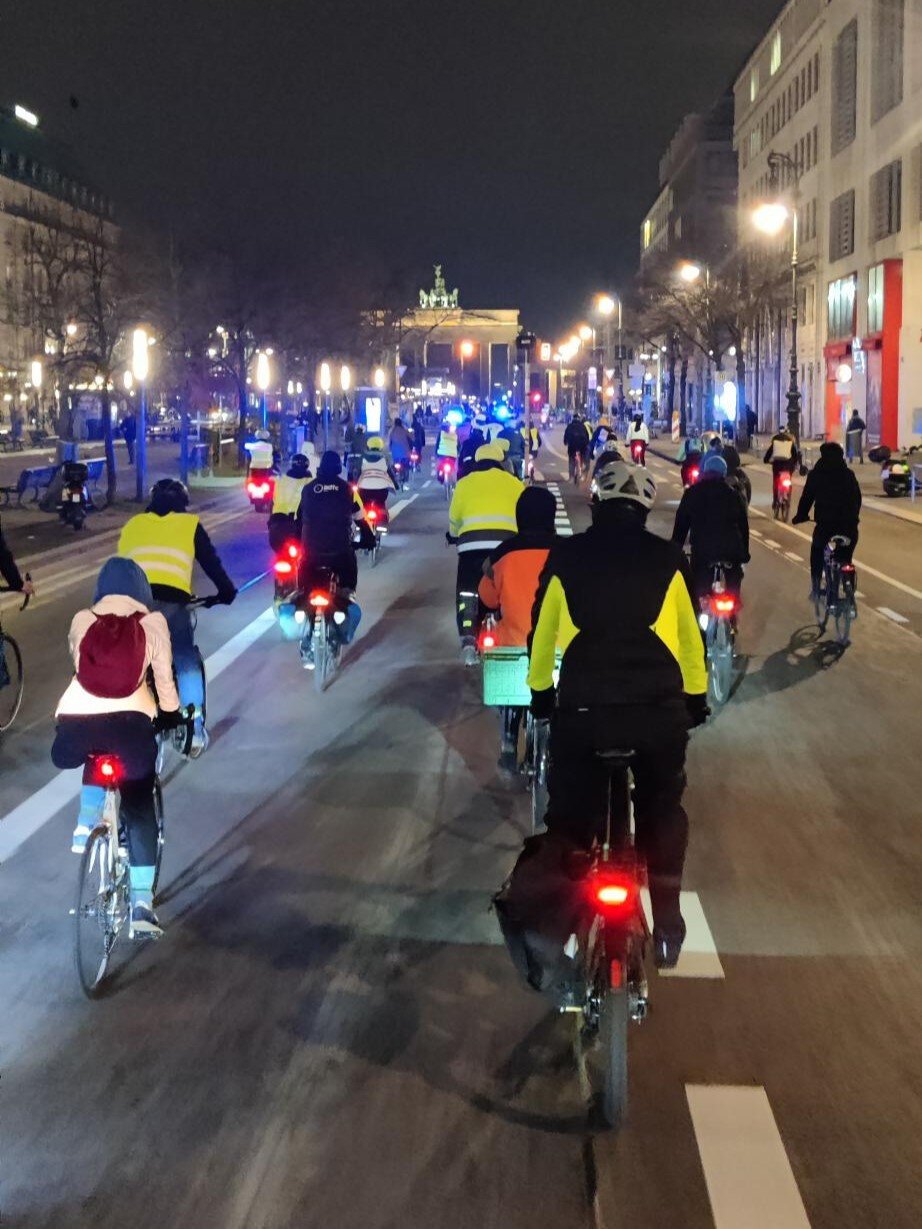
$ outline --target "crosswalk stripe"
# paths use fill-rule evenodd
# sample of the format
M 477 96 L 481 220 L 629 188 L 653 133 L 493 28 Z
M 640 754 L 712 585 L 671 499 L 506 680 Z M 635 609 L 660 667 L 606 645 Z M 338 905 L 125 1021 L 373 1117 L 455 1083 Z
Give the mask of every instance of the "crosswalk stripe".
M 686 1085 L 686 1093 L 716 1229 L 810 1229 L 810 1224 L 764 1086 Z

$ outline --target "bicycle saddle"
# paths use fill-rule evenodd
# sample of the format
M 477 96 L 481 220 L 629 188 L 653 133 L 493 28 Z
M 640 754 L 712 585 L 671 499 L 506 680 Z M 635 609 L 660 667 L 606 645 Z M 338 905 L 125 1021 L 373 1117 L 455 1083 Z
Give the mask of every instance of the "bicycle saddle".
M 847 546 L 851 544 L 851 540 L 849 537 L 842 535 L 834 535 L 830 540 L 830 546 Z
M 628 749 L 616 748 L 614 749 L 608 749 L 595 752 L 595 756 L 611 768 L 620 768 L 625 769 L 629 767 L 636 753 L 633 749 Z

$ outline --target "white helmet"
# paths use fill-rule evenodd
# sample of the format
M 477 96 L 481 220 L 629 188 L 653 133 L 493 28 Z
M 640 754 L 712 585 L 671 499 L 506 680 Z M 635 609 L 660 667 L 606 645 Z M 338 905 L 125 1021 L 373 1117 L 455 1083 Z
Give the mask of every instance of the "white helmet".
M 614 434 L 610 434 L 606 440 L 603 451 L 607 453 L 617 453 L 620 457 L 620 448 L 619 443 Z
M 633 464 L 618 458 L 613 458 L 601 466 L 595 474 L 598 501 L 623 500 L 635 503 L 648 511 L 652 508 L 656 497 L 656 482 L 649 470 L 642 466 Z

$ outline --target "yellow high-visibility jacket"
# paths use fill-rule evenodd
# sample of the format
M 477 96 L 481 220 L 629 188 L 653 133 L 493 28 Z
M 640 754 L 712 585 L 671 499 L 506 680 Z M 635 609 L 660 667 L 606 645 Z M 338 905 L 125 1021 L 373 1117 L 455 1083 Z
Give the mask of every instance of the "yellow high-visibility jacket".
M 517 532 L 516 504 L 524 488 L 522 482 L 497 463 L 488 463 L 486 468 L 476 468 L 457 483 L 449 511 L 449 532 L 459 539 L 458 550 L 492 550 Z

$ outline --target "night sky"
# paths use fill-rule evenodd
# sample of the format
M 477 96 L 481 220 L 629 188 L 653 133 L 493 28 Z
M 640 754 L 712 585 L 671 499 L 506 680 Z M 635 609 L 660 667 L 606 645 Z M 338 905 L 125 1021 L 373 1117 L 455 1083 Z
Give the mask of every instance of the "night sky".
M 625 281 L 636 270 L 639 221 L 656 194 L 658 159 L 681 117 L 719 95 L 779 8 L 778 0 L 659 0 L 655 3 L 485 0 L 59 0 L 5 0 L 0 11 L 0 72 L 3 104 L 23 103 L 40 113 L 45 131 L 69 141 L 91 177 L 114 196 L 122 212 L 185 236 L 242 244 L 264 261 L 283 260 L 306 272 L 332 251 L 357 267 L 410 274 L 414 285 L 431 283 L 431 263 L 440 261 L 465 306 L 521 306 L 528 324 L 546 333 L 569 326 L 593 291 Z

